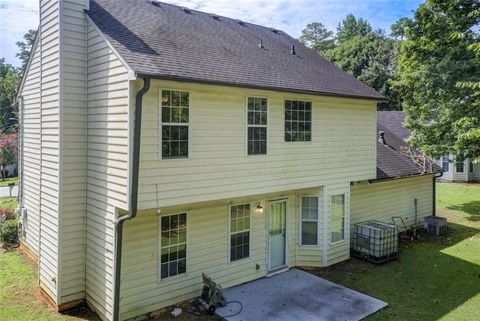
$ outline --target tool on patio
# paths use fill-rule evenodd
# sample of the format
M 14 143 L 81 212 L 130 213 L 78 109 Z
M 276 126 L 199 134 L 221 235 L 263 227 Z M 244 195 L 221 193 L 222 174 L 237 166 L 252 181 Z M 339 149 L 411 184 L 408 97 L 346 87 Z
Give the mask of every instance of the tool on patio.
M 207 274 L 202 273 L 203 282 L 204 284 L 201 296 L 198 300 L 200 306 L 209 314 L 213 314 L 217 306 L 226 307 L 227 303 L 225 296 L 224 296 L 222 287 L 214 282 L 211 278 L 206 275 Z
M 389 223 L 373 220 L 369 221 L 363 222 L 354 225 L 354 238 L 352 254 L 360 258 L 376 263 L 382 263 L 396 258 L 398 251 L 398 229 L 396 225 Z

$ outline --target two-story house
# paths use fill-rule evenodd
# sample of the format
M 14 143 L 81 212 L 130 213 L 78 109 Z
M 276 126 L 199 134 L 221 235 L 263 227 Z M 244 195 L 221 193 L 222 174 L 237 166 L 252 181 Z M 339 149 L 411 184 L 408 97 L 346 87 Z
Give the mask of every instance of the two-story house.
M 20 175 L 21 179 L 20 207 L 23 245 L 38 262 L 40 287 L 59 312 L 85 302 L 104 320 L 126 320 L 201 294 L 203 271 L 225 288 L 281 272 L 293 266 L 328 266 L 349 258 L 351 223 L 372 218 L 388 220 L 393 215 L 413 216 L 413 198 L 419 198 L 419 217 L 432 214 L 434 173 L 421 171 L 412 161 L 399 153 L 400 142 L 393 137 L 378 141 L 375 104 L 384 97 L 336 67 L 282 31 L 154 1 L 140 0 L 40 0 L 40 25 L 19 95 L 21 131 Z

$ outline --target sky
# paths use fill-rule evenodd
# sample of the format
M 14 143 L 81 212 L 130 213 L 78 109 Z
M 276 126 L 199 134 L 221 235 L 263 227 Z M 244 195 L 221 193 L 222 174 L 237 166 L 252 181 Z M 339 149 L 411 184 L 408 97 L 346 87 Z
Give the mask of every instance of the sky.
M 303 28 L 310 22 L 321 22 L 330 30 L 335 31 L 337 24 L 348 14 L 352 12 L 357 18 L 361 17 L 367 19 L 375 29 L 380 28 L 389 32 L 391 24 L 403 16 L 411 17 L 413 12 L 423 0 L 416 0 L 283 0 L 169 0 L 164 1 L 198 10 L 225 16 L 282 30 L 294 37 L 299 37 Z M 4 57 L 8 63 L 19 66 L 20 62 L 15 56 L 18 48 L 15 43 L 20 40 L 29 29 L 38 29 L 38 14 L 39 0 L 0 0 L 0 58 Z

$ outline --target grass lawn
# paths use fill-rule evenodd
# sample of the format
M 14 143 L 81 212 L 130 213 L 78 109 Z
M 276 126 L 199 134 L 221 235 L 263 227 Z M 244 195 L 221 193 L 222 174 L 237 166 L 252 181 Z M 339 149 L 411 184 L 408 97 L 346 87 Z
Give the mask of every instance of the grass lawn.
M 12 210 L 15 210 L 17 207 L 17 198 L 15 197 L 1 197 L 0 200 L 0 208 L 8 208 Z
M 19 185 L 19 178 L 17 177 L 10 177 L 12 178 L 7 178 L 3 180 L 0 180 L 0 187 L 4 186 L 8 186 L 9 183 L 15 183 L 15 185 Z
M 91 312 L 84 308 L 75 310 L 67 315 L 60 315 L 49 308 L 40 296 L 37 278 L 37 273 L 33 264 L 24 257 L 18 253 L 16 249 L 6 250 L 0 247 L 0 320 L 17 321 L 28 321 L 39 320 L 43 321 L 84 320 L 97 320 Z M 17 199 L 13 197 L 4 197 L 0 199 L 0 208 L 8 208 L 15 209 L 17 206 Z
M 446 321 L 463 321 L 480 320 L 480 185 L 443 183 L 438 185 L 438 210 L 442 216 L 448 217 L 450 230 L 447 236 L 437 237 L 424 236 L 419 240 L 403 246 L 399 259 L 379 266 L 353 259 L 326 269 L 318 269 L 312 272 L 333 281 L 390 303 L 389 307 L 369 317 L 366 321 L 408 321 L 412 320 L 425 321 L 441 320 Z M 73 311 L 68 315 L 55 313 L 39 298 L 36 272 L 31 264 L 14 250 L 8 251 L 0 249 L 0 320 L 97 320 L 86 308 Z M 177 320 L 205 320 L 185 313 Z M 14 206 L 13 201 L 0 198 L 0 208 L 2 202 Z M 160 320 L 171 320 L 163 316 Z
M 440 214 L 448 218 L 450 231 L 447 236 L 441 237 L 424 236 L 420 239 L 403 247 L 398 260 L 377 266 L 355 259 L 340 264 L 316 274 L 343 285 L 385 301 L 389 303 L 389 307 L 369 317 L 366 321 L 382 321 L 386 320 L 405 321 L 411 320 L 426 321 L 440 320 L 447 321 L 463 321 L 480 320 L 480 184 L 465 184 L 441 183 L 437 186 L 437 209 Z
M 93 315 L 93 313 L 84 308 L 73 311 L 68 315 L 63 315 L 56 313 L 47 306 L 41 299 L 38 288 L 37 274 L 32 265 L 22 256 L 15 250 L 8 250 L 0 249 L 0 320 L 19 321 L 28 321 L 39 320 L 43 321 L 90 320 L 97 320 Z

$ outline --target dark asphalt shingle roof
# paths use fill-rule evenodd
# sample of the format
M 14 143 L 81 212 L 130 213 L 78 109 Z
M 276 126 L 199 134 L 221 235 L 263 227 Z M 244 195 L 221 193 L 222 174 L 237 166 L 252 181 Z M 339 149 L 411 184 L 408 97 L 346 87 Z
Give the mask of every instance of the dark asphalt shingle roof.
M 167 79 L 172 79 L 288 91 L 351 97 L 358 97 L 379 100 L 383 99 L 382 95 L 335 66 L 312 50 L 304 46 L 286 33 L 250 23 L 240 23 L 236 20 L 223 17 L 215 19 L 210 14 L 192 10 L 188 14 L 180 7 L 164 3 L 154 6 L 149 0 L 92 0 L 87 14 L 101 30 L 129 66 L 138 74 Z M 295 45 L 296 55 L 290 54 L 291 45 Z M 261 38 L 264 48 L 258 47 Z
M 385 142 L 387 146 L 377 140 L 377 180 L 406 177 L 441 172 L 441 168 L 436 164 L 432 162 L 432 170 L 423 171 L 419 166 L 415 164 L 411 158 L 401 153 L 401 148 L 410 146 L 404 141 L 409 137 L 410 133 L 408 130 L 403 128 L 403 121 L 405 117 L 405 113 L 401 112 L 378 112 L 377 117 L 377 132 L 384 131 Z M 418 151 L 412 148 L 416 153 Z
M 410 130 L 404 127 L 404 121 L 406 116 L 406 112 L 400 111 L 378 111 L 377 114 L 377 122 L 388 128 L 388 130 L 398 137 L 404 140 L 408 139 L 410 135 Z

